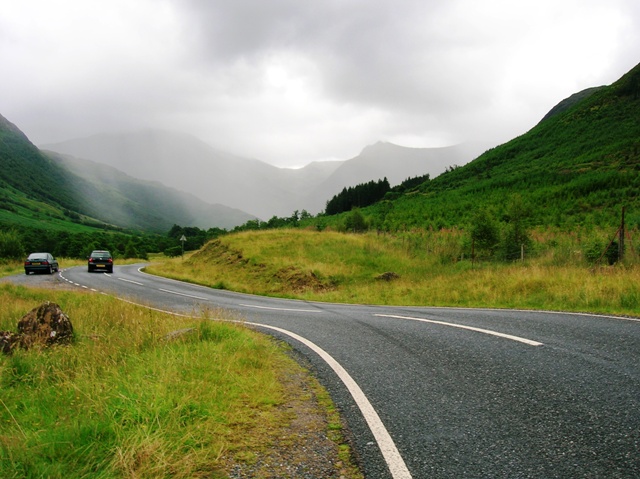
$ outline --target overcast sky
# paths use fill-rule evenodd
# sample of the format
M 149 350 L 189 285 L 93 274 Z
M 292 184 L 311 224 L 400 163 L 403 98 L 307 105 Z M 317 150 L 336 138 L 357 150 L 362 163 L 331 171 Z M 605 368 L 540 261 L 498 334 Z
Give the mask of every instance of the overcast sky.
M 366 145 L 382 140 L 415 147 L 443 146 L 470 140 L 483 140 L 498 144 L 526 132 L 560 100 L 584 88 L 611 83 L 640 62 L 640 0 L 55 0 L 0 0 L 0 112 L 38 145 L 106 132 L 161 128 L 190 133 L 220 149 L 282 166 L 300 166 L 314 160 L 350 159 Z

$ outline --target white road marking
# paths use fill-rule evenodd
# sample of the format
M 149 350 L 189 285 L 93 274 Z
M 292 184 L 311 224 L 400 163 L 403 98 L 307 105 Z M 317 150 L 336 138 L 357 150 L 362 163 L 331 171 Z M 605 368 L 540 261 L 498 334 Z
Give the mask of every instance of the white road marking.
M 274 330 L 287 335 L 301 342 L 311 349 L 317 354 L 332 368 L 348 389 L 362 413 L 377 442 L 380 449 L 394 479 L 413 479 L 393 440 L 381 420 L 377 413 L 362 390 L 349 374 L 334 358 L 321 348 L 314 343 L 290 331 L 273 326 L 266 325 L 258 323 L 244 322 L 244 324 L 252 325 Z
M 231 320 L 227 322 L 237 323 L 270 329 L 289 336 L 304 344 L 317 354 L 330 366 L 345 385 L 354 399 L 374 436 L 392 475 L 393 479 L 413 479 L 392 438 L 375 410 L 362 390 L 345 369 L 328 353 L 311 341 L 290 331 L 280 328 L 259 323 Z M 128 300 L 116 296 L 116 298 L 124 302 L 144 307 L 151 310 L 182 317 L 191 317 L 193 316 L 155 308 Z
M 208 299 L 203 297 L 187 294 L 178 292 L 170 290 L 163 289 L 159 289 L 159 291 L 182 296 L 187 297 L 193 298 L 195 299 L 206 300 Z
M 400 319 L 411 320 L 428 323 L 436 324 L 469 330 L 482 333 L 517 341 L 532 346 L 542 346 L 543 343 L 520 337 L 494 331 L 485 329 L 451 323 L 440 321 L 414 317 L 380 314 L 375 314 L 374 316 Z
M 135 281 L 127 279 L 121 278 L 116 278 L 118 279 L 125 282 L 132 283 L 138 285 L 142 285 L 144 284 L 136 281 Z
M 318 310 L 302 309 L 279 308 L 274 307 L 270 307 L 254 305 L 245 304 L 239 303 L 239 306 L 241 306 L 259 309 L 272 310 L 279 311 L 302 312 L 315 313 L 319 313 L 322 312 Z

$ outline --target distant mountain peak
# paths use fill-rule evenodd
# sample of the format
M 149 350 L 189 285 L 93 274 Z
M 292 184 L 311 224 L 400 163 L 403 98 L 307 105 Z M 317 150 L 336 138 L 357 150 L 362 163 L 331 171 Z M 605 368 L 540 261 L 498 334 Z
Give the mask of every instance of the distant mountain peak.
M 391 147 L 400 147 L 400 146 L 386 141 L 380 140 L 373 144 L 368 145 L 363 148 L 360 155 L 364 155 L 368 153 L 375 152 L 387 149 Z

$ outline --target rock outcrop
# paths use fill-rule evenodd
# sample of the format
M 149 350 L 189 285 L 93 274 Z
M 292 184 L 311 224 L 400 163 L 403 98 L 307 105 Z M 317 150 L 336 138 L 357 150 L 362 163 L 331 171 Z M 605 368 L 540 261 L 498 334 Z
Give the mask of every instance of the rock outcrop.
M 49 346 L 61 343 L 65 344 L 71 342 L 73 338 L 73 329 L 72 324 L 69 318 L 62 310 L 58 304 L 47 301 L 29 312 L 18 322 L 18 332 L 0 331 L 0 350 L 6 354 L 10 354 L 15 347 L 19 346 L 24 349 L 28 349 L 34 346 Z

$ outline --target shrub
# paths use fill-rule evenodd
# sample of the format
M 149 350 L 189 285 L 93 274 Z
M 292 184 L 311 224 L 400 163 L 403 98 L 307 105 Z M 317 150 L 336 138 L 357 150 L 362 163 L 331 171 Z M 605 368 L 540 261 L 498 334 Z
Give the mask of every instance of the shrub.
M 16 260 L 24 258 L 25 252 L 20 236 L 14 231 L 10 231 L 4 232 L 0 231 L 0 258 L 7 259 L 12 259 Z

